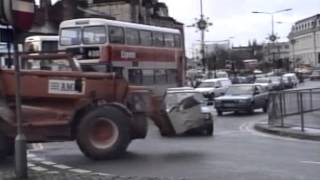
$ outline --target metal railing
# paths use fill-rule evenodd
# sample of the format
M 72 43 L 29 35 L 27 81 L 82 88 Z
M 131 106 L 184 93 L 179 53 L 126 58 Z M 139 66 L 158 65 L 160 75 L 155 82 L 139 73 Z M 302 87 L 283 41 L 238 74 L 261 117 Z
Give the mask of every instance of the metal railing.
M 314 88 L 312 89 L 301 89 L 285 91 L 278 92 L 274 92 L 270 93 L 269 100 L 269 111 L 268 109 L 269 121 L 268 119 L 269 126 L 280 127 L 286 127 L 291 126 L 300 127 L 301 131 L 305 131 L 306 125 L 306 121 L 308 121 L 310 125 L 314 128 L 320 128 L 320 114 L 314 114 L 316 113 L 320 113 L 320 88 Z

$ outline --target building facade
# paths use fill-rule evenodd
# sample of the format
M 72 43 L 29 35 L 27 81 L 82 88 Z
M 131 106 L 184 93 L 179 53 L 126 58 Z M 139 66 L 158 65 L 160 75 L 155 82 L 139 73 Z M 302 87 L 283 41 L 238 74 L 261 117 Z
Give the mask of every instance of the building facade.
M 265 43 L 263 46 L 263 52 L 264 62 L 266 62 L 272 65 L 275 68 L 281 69 L 280 68 L 289 70 L 292 66 L 293 63 L 290 60 L 290 43 L 288 42 L 276 42 L 272 43 Z
M 302 65 L 308 65 L 313 67 L 318 66 L 319 66 L 320 62 L 320 14 L 317 14 L 317 15 L 300 20 L 295 23 L 288 37 L 290 41 L 291 51 L 291 58 L 292 60 L 297 66 Z

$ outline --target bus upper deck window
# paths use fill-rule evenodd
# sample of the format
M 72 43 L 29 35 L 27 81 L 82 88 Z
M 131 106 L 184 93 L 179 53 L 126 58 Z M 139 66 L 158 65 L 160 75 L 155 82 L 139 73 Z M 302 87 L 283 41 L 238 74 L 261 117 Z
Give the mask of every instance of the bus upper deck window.
M 81 29 L 79 28 L 66 28 L 61 30 L 60 40 L 60 44 L 64 46 L 75 45 L 79 45 L 81 42 Z
M 106 42 L 106 31 L 104 26 L 93 26 L 91 27 L 85 27 L 83 30 L 83 38 L 84 44 L 102 44 Z
M 129 45 L 139 45 L 140 43 L 139 35 L 139 31 L 135 29 L 131 29 L 129 28 L 125 30 L 126 43 Z
M 111 26 L 109 26 L 109 39 L 110 43 L 120 44 L 124 44 L 124 32 L 123 28 L 119 27 Z
M 151 31 L 147 31 L 141 30 L 140 33 L 140 39 L 141 45 L 147 46 L 151 46 L 152 44 L 152 33 Z
M 153 35 L 153 45 L 159 47 L 163 47 L 164 45 L 164 40 L 163 33 L 159 32 L 154 32 Z
M 175 45 L 174 35 L 172 34 L 165 34 L 165 46 L 168 47 L 174 47 Z

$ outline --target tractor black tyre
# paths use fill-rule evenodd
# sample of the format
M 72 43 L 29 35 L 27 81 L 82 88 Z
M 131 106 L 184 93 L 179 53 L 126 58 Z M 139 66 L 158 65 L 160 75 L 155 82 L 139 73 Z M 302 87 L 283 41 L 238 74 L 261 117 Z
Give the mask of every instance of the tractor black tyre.
M 83 117 L 78 125 L 77 129 L 76 140 L 79 147 L 82 152 L 89 158 L 95 160 L 104 160 L 117 158 L 125 153 L 128 146 L 131 141 L 131 130 L 129 121 L 130 121 L 129 117 L 125 114 L 119 109 L 115 107 L 107 106 L 99 107 L 89 112 Z
M 214 130 L 214 124 L 212 124 L 214 123 L 210 124 L 205 128 L 204 132 L 206 136 L 213 136 Z

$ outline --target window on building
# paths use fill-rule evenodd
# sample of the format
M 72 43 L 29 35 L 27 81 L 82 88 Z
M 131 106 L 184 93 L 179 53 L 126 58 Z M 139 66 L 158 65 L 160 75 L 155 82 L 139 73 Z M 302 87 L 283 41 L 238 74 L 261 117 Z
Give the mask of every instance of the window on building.
M 159 32 L 153 32 L 153 45 L 159 47 L 163 47 L 164 45 L 164 38 L 163 33 Z
M 147 46 L 151 46 L 152 44 L 152 32 L 150 31 L 140 31 L 140 41 L 141 45 Z
M 84 44 L 102 44 L 106 42 L 106 31 L 104 26 L 93 26 L 91 27 L 85 27 L 83 30 L 83 40 Z
M 174 35 L 172 34 L 165 34 L 164 37 L 165 47 L 174 47 L 174 43 L 175 43 L 174 39 Z
M 126 29 L 125 31 L 126 43 L 130 45 L 138 45 L 140 44 L 139 31 L 135 29 Z
M 120 44 L 124 44 L 124 32 L 123 28 L 119 27 L 111 26 L 109 28 L 109 39 L 110 43 Z

